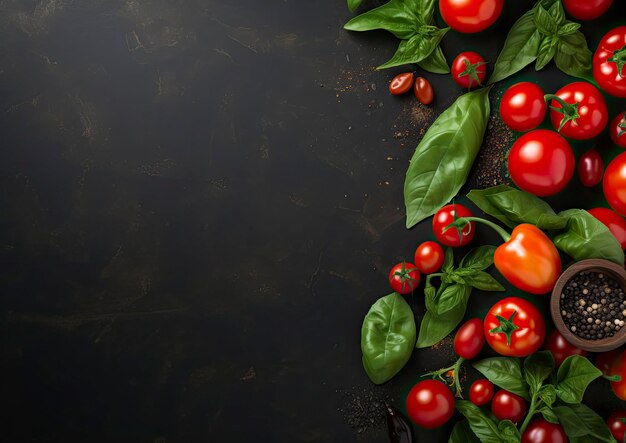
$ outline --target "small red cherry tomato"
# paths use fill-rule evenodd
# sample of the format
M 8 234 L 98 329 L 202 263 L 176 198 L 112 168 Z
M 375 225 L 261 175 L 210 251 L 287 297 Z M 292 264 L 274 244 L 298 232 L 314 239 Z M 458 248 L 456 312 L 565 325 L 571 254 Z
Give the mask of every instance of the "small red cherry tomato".
M 593 73 L 596 83 L 606 92 L 617 97 L 626 98 L 626 70 L 624 70 L 626 51 L 626 26 L 621 26 L 611 30 L 601 39 L 593 58 Z
M 406 404 L 407 414 L 412 421 L 419 426 L 428 429 L 433 429 L 441 426 L 448 422 L 452 416 L 455 409 L 454 398 L 449 388 L 443 383 L 437 380 L 424 380 L 413 386 L 406 399 Z
M 616 212 L 606 208 L 594 208 L 587 211 L 590 212 L 589 213 L 609 228 L 609 229 L 621 245 L 622 249 L 626 249 L 626 220 Z
M 393 291 L 403 295 L 410 293 L 416 289 L 420 282 L 420 274 L 417 267 L 413 264 L 405 262 L 401 262 L 392 267 L 389 274 L 389 282 Z
M 455 335 L 454 342 L 454 351 L 458 356 L 467 360 L 475 358 L 481 351 L 484 345 L 485 337 L 484 337 L 482 320 L 479 318 L 472 318 L 461 326 Z
M 498 18 L 503 8 L 504 0 L 439 0 L 439 9 L 444 20 L 451 28 L 458 32 L 465 33 L 473 33 L 481 31 L 492 25 Z
M 587 187 L 593 187 L 599 184 L 602 180 L 604 169 L 604 164 L 601 156 L 595 149 L 591 149 L 583 154 L 578 161 L 578 167 L 577 169 L 579 178 L 582 184 Z
M 429 81 L 423 77 L 419 77 L 415 79 L 414 89 L 414 93 L 419 102 L 425 105 L 428 105 L 432 103 L 434 99 L 434 94 L 433 89 Z
M 458 231 L 455 227 L 445 229 L 458 218 L 465 217 L 472 217 L 471 211 L 466 207 L 460 204 L 451 204 L 443 207 L 436 213 L 433 219 L 433 231 L 435 236 L 439 242 L 446 246 L 455 247 L 465 246 L 473 239 L 475 231 L 475 223 L 472 222 L 463 228 L 460 237 Z
M 460 86 L 467 89 L 482 85 L 486 75 L 486 63 L 483 57 L 478 53 L 471 51 L 466 51 L 459 54 L 452 63 L 451 68 L 452 79 Z
M 613 364 L 610 371 L 610 375 L 616 375 L 622 378 L 620 381 L 611 381 L 611 387 L 614 393 L 618 398 L 622 400 L 626 400 L 626 353 L 622 351 Z
M 413 85 L 414 75 L 413 73 L 402 73 L 393 78 L 389 86 L 389 90 L 391 94 L 396 95 L 401 95 L 409 91 Z
M 594 361 L 594 365 L 604 373 L 602 374 L 609 376 L 614 374 L 611 373 L 614 362 L 620 357 L 622 352 L 621 349 L 617 349 L 610 351 L 596 354 Z
M 505 390 L 499 390 L 493 397 L 491 406 L 493 413 L 498 420 L 510 420 L 514 423 L 519 422 L 525 415 L 527 408 L 525 401 L 523 398 L 515 394 Z
M 494 387 L 493 383 L 486 379 L 479 379 L 472 384 L 469 391 L 469 398 L 471 402 L 477 406 L 481 406 L 485 405 L 490 402 L 494 394 Z
M 598 18 L 606 12 L 613 2 L 613 0 L 563 0 L 563 4 L 568 14 L 574 18 L 580 20 L 592 20 Z
M 426 241 L 418 246 L 415 252 L 414 262 L 416 266 L 422 274 L 430 274 L 439 271 L 443 264 L 445 256 L 443 248 L 437 243 L 433 241 Z
M 614 117 L 610 124 L 609 130 L 612 141 L 618 146 L 626 149 L 626 111 L 618 114 Z
M 553 127 L 566 137 L 578 140 L 584 140 L 594 138 L 602 132 L 608 123 L 608 109 L 604 98 L 599 90 L 591 84 L 586 82 L 573 82 L 563 87 L 555 94 L 546 96 L 547 100 L 552 100 L 550 115 Z
M 548 337 L 545 342 L 544 348 L 549 351 L 550 351 L 553 356 L 556 367 L 560 366 L 565 359 L 570 356 L 575 355 L 587 356 L 588 352 L 580 349 L 571 344 L 555 329 Z
M 522 435 L 521 443 L 567 443 L 568 439 L 561 425 L 551 423 L 540 417 L 532 420 Z
M 543 122 L 547 108 L 547 105 L 544 99 L 544 92 L 538 85 L 528 82 L 522 82 L 509 87 L 502 97 L 500 104 L 500 116 L 506 126 L 515 131 L 521 132 L 525 132 L 535 128 Z
M 626 433 L 626 410 L 620 410 L 612 413 L 607 420 L 607 424 L 614 438 L 620 443 L 624 442 L 624 437 Z
M 622 215 L 626 215 L 626 152 L 622 152 L 610 162 L 605 171 L 603 182 L 603 192 L 607 202 L 617 212 Z

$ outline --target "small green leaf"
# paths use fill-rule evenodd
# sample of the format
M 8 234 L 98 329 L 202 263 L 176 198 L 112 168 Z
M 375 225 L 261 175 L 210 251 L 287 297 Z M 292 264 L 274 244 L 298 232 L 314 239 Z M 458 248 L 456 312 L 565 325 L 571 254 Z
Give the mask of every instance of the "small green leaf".
M 602 371 L 597 368 L 586 358 L 579 355 L 574 355 L 566 358 L 559 368 L 557 375 L 556 393 L 559 399 L 566 403 L 575 404 L 581 402 L 586 389 L 591 382 L 602 375 Z
M 463 420 L 456 423 L 449 438 L 448 443 L 480 443 L 480 440 L 476 436 L 471 430 L 469 424 L 467 420 Z
M 542 406 L 539 411 L 542 415 L 545 420 L 551 423 L 555 424 L 559 424 L 559 422 L 558 418 L 551 408 L 547 406 Z
M 482 271 L 488 268 L 493 264 L 493 260 L 496 248 L 495 246 L 488 245 L 484 245 L 472 249 L 471 251 L 464 256 L 459 265 L 460 268 Z
M 542 386 L 539 390 L 538 395 L 541 400 L 549 407 L 553 405 L 556 400 L 557 394 L 554 385 L 549 384 Z
M 504 291 L 505 289 L 494 277 L 487 273 L 483 271 L 473 271 L 472 274 L 465 277 L 464 278 L 466 284 L 483 291 Z
M 585 36 L 579 31 L 575 31 L 574 33 L 561 36 L 559 40 L 554 58 L 556 65 L 560 70 L 569 75 L 585 79 L 592 78 L 592 53 L 588 48 Z
M 547 11 L 539 4 L 535 11 L 534 17 L 534 21 L 535 25 L 541 34 L 545 36 L 551 36 L 556 34 L 558 29 L 558 24 L 557 22 L 548 11 Z
M 439 46 L 424 59 L 417 63 L 420 68 L 426 71 L 437 74 L 446 74 L 450 72 L 450 68 L 446 60 L 442 50 L 440 46 Z
M 425 300 L 425 305 L 427 310 L 431 310 L 436 309 L 435 300 L 436 290 L 434 286 L 430 283 L 430 279 L 427 279 L 425 286 L 424 292 Z
M 582 26 L 578 23 L 567 21 L 566 23 L 559 28 L 557 35 L 560 36 L 565 36 L 573 34 Z
M 561 1 L 556 1 L 549 9 L 549 14 L 553 19 L 556 24 L 560 27 L 566 20 L 565 13 L 563 6 Z
M 442 270 L 444 273 L 448 273 L 452 272 L 454 264 L 454 253 L 452 248 L 451 247 L 447 247 L 445 251 L 444 260 L 444 262 L 442 266 Z
M 539 391 L 542 386 L 543 382 L 552 372 L 555 366 L 554 359 L 550 351 L 540 351 L 542 352 L 537 352 L 527 357 L 524 361 L 524 373 L 525 379 L 530 388 L 531 395 L 533 395 Z
M 347 0 L 348 7 L 350 11 L 350 12 L 354 12 L 361 4 L 363 0 Z
M 496 385 L 520 396 L 530 401 L 527 383 L 522 375 L 521 366 L 519 359 L 508 357 L 494 357 L 481 360 L 473 364 L 474 368 L 477 370 L 490 381 Z
M 441 315 L 437 315 L 430 311 L 426 311 L 421 323 L 419 334 L 416 345 L 417 348 L 422 348 L 429 347 L 439 342 L 455 329 L 464 317 L 469 296 L 468 296 L 452 309 Z
M 368 31 L 377 29 L 381 29 L 390 32 L 400 39 L 408 39 L 416 33 L 421 24 L 421 19 L 417 16 L 415 12 L 406 7 L 403 0 L 392 0 L 383 5 L 359 15 L 353 18 L 344 25 L 344 29 L 352 31 Z
M 521 435 L 515 424 L 511 420 L 503 420 L 498 423 L 498 429 L 500 433 L 501 440 L 505 443 L 519 443 L 521 439 Z
M 418 63 L 430 55 L 438 46 L 441 40 L 450 28 L 440 29 L 433 27 L 427 34 L 417 34 L 413 36 L 408 40 L 402 40 L 399 45 L 398 49 L 392 58 L 387 62 L 377 67 L 379 70 L 403 65 L 413 63 Z
M 463 302 L 468 299 L 472 288 L 464 284 L 452 284 L 444 290 L 437 301 L 437 308 L 434 313 L 438 315 L 442 315 L 450 311 Z
M 542 69 L 552 60 L 556 52 L 557 45 L 558 39 L 553 36 L 545 36 L 542 41 L 540 46 L 538 55 L 535 66 L 535 70 L 538 71 Z
M 455 403 L 456 408 L 467 420 L 472 431 L 482 443 L 502 443 L 501 433 L 496 422 L 484 413 L 480 408 L 468 401 L 462 400 L 457 400 Z

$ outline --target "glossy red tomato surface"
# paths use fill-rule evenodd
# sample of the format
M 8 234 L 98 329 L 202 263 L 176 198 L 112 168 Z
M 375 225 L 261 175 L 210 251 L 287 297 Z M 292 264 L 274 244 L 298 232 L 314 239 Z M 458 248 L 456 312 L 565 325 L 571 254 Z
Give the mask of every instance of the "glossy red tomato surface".
M 401 95 L 409 91 L 413 87 L 414 73 L 402 73 L 393 78 L 389 86 L 389 90 L 391 94 L 396 95 Z
M 445 254 L 441 245 L 433 241 L 426 241 L 418 246 L 415 252 L 414 263 L 421 273 L 426 274 L 430 274 L 440 270 L 444 262 Z
M 604 169 L 604 164 L 601 156 L 595 149 L 591 149 L 583 154 L 579 159 L 577 169 L 579 178 L 582 184 L 587 187 L 593 187 L 599 184 L 602 180 Z
M 506 91 L 502 97 L 500 104 L 500 116 L 506 126 L 515 131 L 521 132 L 525 132 L 535 128 L 541 124 L 545 117 L 547 105 L 544 99 L 544 92 L 538 85 L 528 82 L 522 82 L 511 86 Z
M 594 361 L 594 365 L 603 372 L 604 375 L 612 375 L 611 373 L 613 365 L 617 359 L 621 356 L 622 350 L 620 349 L 617 349 L 610 351 L 596 354 Z
M 454 351 L 458 356 L 468 360 L 476 357 L 481 351 L 484 345 L 485 339 L 483 331 L 483 321 L 479 318 L 474 318 L 469 320 L 461 326 L 455 335 L 454 342 Z
M 413 264 L 405 262 L 402 262 L 397 264 L 391 269 L 388 277 L 392 290 L 400 294 L 405 295 L 410 293 L 416 289 L 420 281 L 420 274 L 418 268 Z
M 419 102 L 425 105 L 428 105 L 432 103 L 434 99 L 434 92 L 432 87 L 429 81 L 423 77 L 419 77 L 415 79 L 414 88 L 414 93 Z
M 614 143 L 618 146 L 622 148 L 626 148 L 626 110 L 616 115 L 611 122 L 609 128 L 611 138 Z
M 474 236 L 475 230 L 475 223 L 473 222 L 466 226 L 461 231 L 462 235 L 460 237 L 458 230 L 454 228 L 446 229 L 449 225 L 455 221 L 455 213 L 457 218 L 473 216 L 470 210 L 466 207 L 460 204 L 452 204 L 442 207 L 435 215 L 432 224 L 435 237 L 440 243 L 446 246 L 455 247 L 464 246 L 471 242 Z
M 542 418 L 534 418 L 529 424 L 522 436 L 521 443 L 566 443 L 568 440 L 563 428 L 560 425 L 551 423 Z
M 456 31 L 464 33 L 473 33 L 481 31 L 492 25 L 499 17 L 503 7 L 504 0 L 439 0 L 439 9 L 444 20 L 450 27 Z
M 498 420 L 510 420 L 514 423 L 521 421 L 526 412 L 527 408 L 525 400 L 521 397 L 515 394 L 505 390 L 499 390 L 493 397 L 491 406 L 493 413 Z
M 626 249 L 626 220 L 616 212 L 606 208 L 594 208 L 587 211 L 606 226 L 608 227 L 611 232 L 619 242 L 623 249 Z
M 610 162 L 605 171 L 603 181 L 603 191 L 606 200 L 611 207 L 621 215 L 626 215 L 626 152 L 623 152 L 616 157 Z
M 459 54 L 453 61 L 451 67 L 451 74 L 454 81 L 463 88 L 470 89 L 483 84 L 486 74 L 486 64 L 484 58 L 478 53 L 471 51 L 466 51 Z
M 573 17 L 579 20 L 592 20 L 598 18 L 606 12 L 612 4 L 614 0 L 563 0 L 563 4 L 568 14 Z
M 587 356 L 588 352 L 580 349 L 571 344 L 555 329 L 549 335 L 545 342 L 544 348 L 549 351 L 550 351 L 554 358 L 556 367 L 560 366 L 565 359 L 570 356 L 575 355 Z
M 499 301 L 490 308 L 484 320 L 484 333 L 488 344 L 498 353 L 505 356 L 524 357 L 536 352 L 541 346 L 545 338 L 545 323 L 544 318 L 537 308 L 531 303 L 518 297 L 508 297 Z
M 575 167 L 575 158 L 570 145 L 565 138 L 553 131 L 541 129 L 523 134 L 514 144 L 509 154 L 507 166 L 511 177 L 515 184 L 523 190 L 538 196 L 547 196 L 555 194 L 562 190 L 566 186 L 573 176 Z
M 443 383 L 437 380 L 425 380 L 416 384 L 410 391 L 406 399 L 406 404 L 407 414 L 412 421 L 419 426 L 428 429 L 433 429 L 441 426 L 448 422 L 454 413 L 454 398 L 449 388 Z
M 607 419 L 607 424 L 613 436 L 617 441 L 619 443 L 623 443 L 626 432 L 626 410 L 614 411 Z
M 610 371 L 610 375 L 618 375 L 622 379 L 619 381 L 611 382 L 611 387 L 615 395 L 622 400 L 626 400 L 626 352 L 621 352 L 619 356 L 614 361 Z
M 593 57 L 593 73 L 595 81 L 605 92 L 618 97 L 626 98 L 626 69 L 622 63 L 626 58 L 624 47 L 626 46 L 626 26 L 620 26 L 609 31 L 601 40 Z
M 479 379 L 472 384 L 469 391 L 469 398 L 472 403 L 478 406 L 482 406 L 488 404 L 493 397 L 494 393 L 494 387 L 493 383 L 486 379 Z
M 599 90 L 591 84 L 586 82 L 573 82 L 558 90 L 555 95 L 569 105 L 573 105 L 578 104 L 577 112 L 578 117 L 573 120 L 568 121 L 562 125 L 565 118 L 563 104 L 556 100 L 551 101 L 550 119 L 555 130 L 559 130 L 560 134 L 573 139 L 580 140 L 585 140 L 594 138 L 602 132 L 608 123 L 608 109 L 604 98 Z

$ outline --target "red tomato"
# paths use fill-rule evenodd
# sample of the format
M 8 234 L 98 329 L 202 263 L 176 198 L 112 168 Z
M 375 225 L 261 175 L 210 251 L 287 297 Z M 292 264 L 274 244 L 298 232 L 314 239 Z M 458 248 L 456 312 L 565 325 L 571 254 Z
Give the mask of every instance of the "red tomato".
M 525 401 L 523 398 L 515 394 L 505 390 L 500 390 L 494 394 L 492 402 L 492 412 L 498 420 L 510 420 L 514 423 L 519 422 L 524 416 L 527 409 Z
M 594 365 L 603 372 L 604 375 L 612 375 L 611 371 L 614 363 L 621 355 L 622 351 L 620 349 L 617 349 L 610 351 L 596 354 L 594 361 Z
M 450 27 L 456 31 L 464 33 L 473 33 L 481 31 L 492 25 L 499 17 L 503 7 L 504 0 L 439 0 L 439 9 L 444 20 Z
M 423 77 L 419 77 L 415 79 L 414 89 L 414 93 L 419 102 L 425 105 L 428 105 L 432 103 L 434 99 L 434 94 L 433 89 L 429 81 Z
M 613 159 L 606 168 L 603 180 L 603 190 L 606 200 L 611 207 L 621 215 L 626 215 L 626 152 L 623 152 Z
M 616 396 L 622 400 L 626 400 L 626 352 L 621 352 L 621 353 L 614 362 L 610 370 L 611 374 L 609 375 L 617 375 L 621 377 L 621 381 L 611 382 L 611 386 L 613 391 Z
M 592 20 L 597 18 L 604 14 L 612 4 L 614 0 L 563 0 L 563 4 L 568 14 L 579 20 Z
M 565 359 L 570 356 L 575 355 L 587 356 L 588 352 L 580 349 L 571 344 L 555 329 L 548 337 L 545 342 L 544 348 L 552 353 L 557 367 L 560 366 Z
M 626 221 L 616 212 L 606 208 L 594 208 L 587 211 L 606 226 L 608 227 L 611 232 L 619 242 L 623 249 L 626 249 Z
M 536 352 L 541 346 L 545 337 L 545 322 L 543 316 L 532 303 L 517 297 L 509 297 L 501 300 L 492 306 L 484 320 L 484 333 L 488 344 L 498 353 L 505 356 L 524 357 Z
M 477 356 L 483 348 L 485 339 L 482 328 L 482 320 L 479 318 L 472 318 L 460 327 L 455 336 L 454 341 L 454 351 L 458 356 L 468 360 Z
M 593 187 L 599 184 L 602 180 L 604 169 L 604 164 L 601 156 L 595 149 L 591 149 L 583 154 L 580 158 L 578 164 L 578 175 L 582 184 L 587 187 Z
M 612 413 L 607 420 L 607 424 L 614 438 L 620 443 L 624 442 L 624 437 L 626 433 L 626 410 L 620 410 Z
M 415 264 L 421 273 L 426 274 L 430 274 L 439 271 L 443 264 L 445 256 L 443 248 L 437 243 L 433 241 L 426 241 L 418 246 L 415 252 Z
M 393 78 L 389 86 L 389 90 L 391 94 L 396 95 L 401 95 L 407 92 L 413 87 L 414 73 L 402 73 Z
M 611 122 L 609 130 L 611 138 L 615 144 L 622 148 L 626 148 L 626 111 L 617 114 Z
M 406 404 L 407 414 L 411 420 L 419 426 L 428 429 L 433 429 L 441 426 L 449 421 L 454 412 L 454 398 L 451 392 L 445 384 L 437 380 L 424 380 L 413 386 L 406 399 Z
M 525 132 L 535 128 L 541 124 L 544 119 L 547 108 L 547 105 L 544 99 L 544 92 L 538 85 L 528 82 L 522 82 L 509 87 L 502 97 L 500 104 L 500 115 L 506 126 L 515 131 L 521 132 Z
M 436 213 L 433 219 L 433 231 L 435 236 L 439 242 L 446 246 L 455 247 L 464 246 L 471 242 L 474 236 L 475 230 L 475 223 L 473 222 L 466 226 L 461 231 L 462 235 L 460 238 L 458 230 L 454 228 L 445 229 L 458 218 L 465 217 L 472 217 L 471 211 L 465 206 L 458 204 L 451 204 L 443 207 Z
M 494 387 L 493 383 L 486 379 L 479 379 L 472 384 L 469 391 L 469 398 L 471 402 L 477 406 L 482 406 L 490 402 L 494 394 Z
M 405 295 L 416 289 L 420 281 L 420 274 L 417 267 L 413 264 L 405 262 L 401 262 L 392 267 L 389 274 L 389 282 L 392 288 L 392 290 L 400 294 Z
M 626 98 L 626 71 L 623 70 L 626 59 L 626 26 L 620 26 L 610 31 L 602 38 L 594 55 L 593 60 L 593 72 L 595 81 L 603 90 L 612 95 L 619 97 Z
M 547 196 L 555 194 L 562 190 L 571 179 L 574 173 L 575 158 L 570 145 L 565 139 L 557 133 L 549 130 L 539 129 L 524 134 L 514 143 L 508 157 L 508 170 L 512 179 L 517 186 L 523 190 L 538 196 Z
M 584 140 L 596 137 L 604 130 L 608 122 L 608 110 L 605 99 L 596 87 L 586 82 L 573 82 L 563 87 L 554 95 L 547 95 L 552 101 L 550 116 L 554 128 L 567 137 L 578 140 Z
M 566 435 L 563 429 L 560 425 L 551 423 L 542 418 L 534 418 L 529 424 L 522 436 L 521 443 L 566 443 L 568 440 Z
M 461 87 L 469 89 L 481 85 L 485 78 L 486 74 L 486 63 L 483 57 L 477 53 L 472 51 L 467 51 L 459 54 L 452 63 L 451 68 L 452 79 Z

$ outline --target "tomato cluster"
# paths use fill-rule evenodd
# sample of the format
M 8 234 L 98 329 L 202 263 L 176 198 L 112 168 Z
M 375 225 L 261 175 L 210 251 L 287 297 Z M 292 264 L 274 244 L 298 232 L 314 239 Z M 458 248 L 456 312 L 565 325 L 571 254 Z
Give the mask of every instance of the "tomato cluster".
M 425 105 L 428 105 L 432 103 L 434 99 L 434 91 L 429 81 L 423 77 L 419 77 L 415 78 L 414 73 L 409 72 L 399 74 L 392 79 L 389 85 L 389 90 L 392 95 L 403 95 L 413 88 L 415 96 L 419 102 Z

